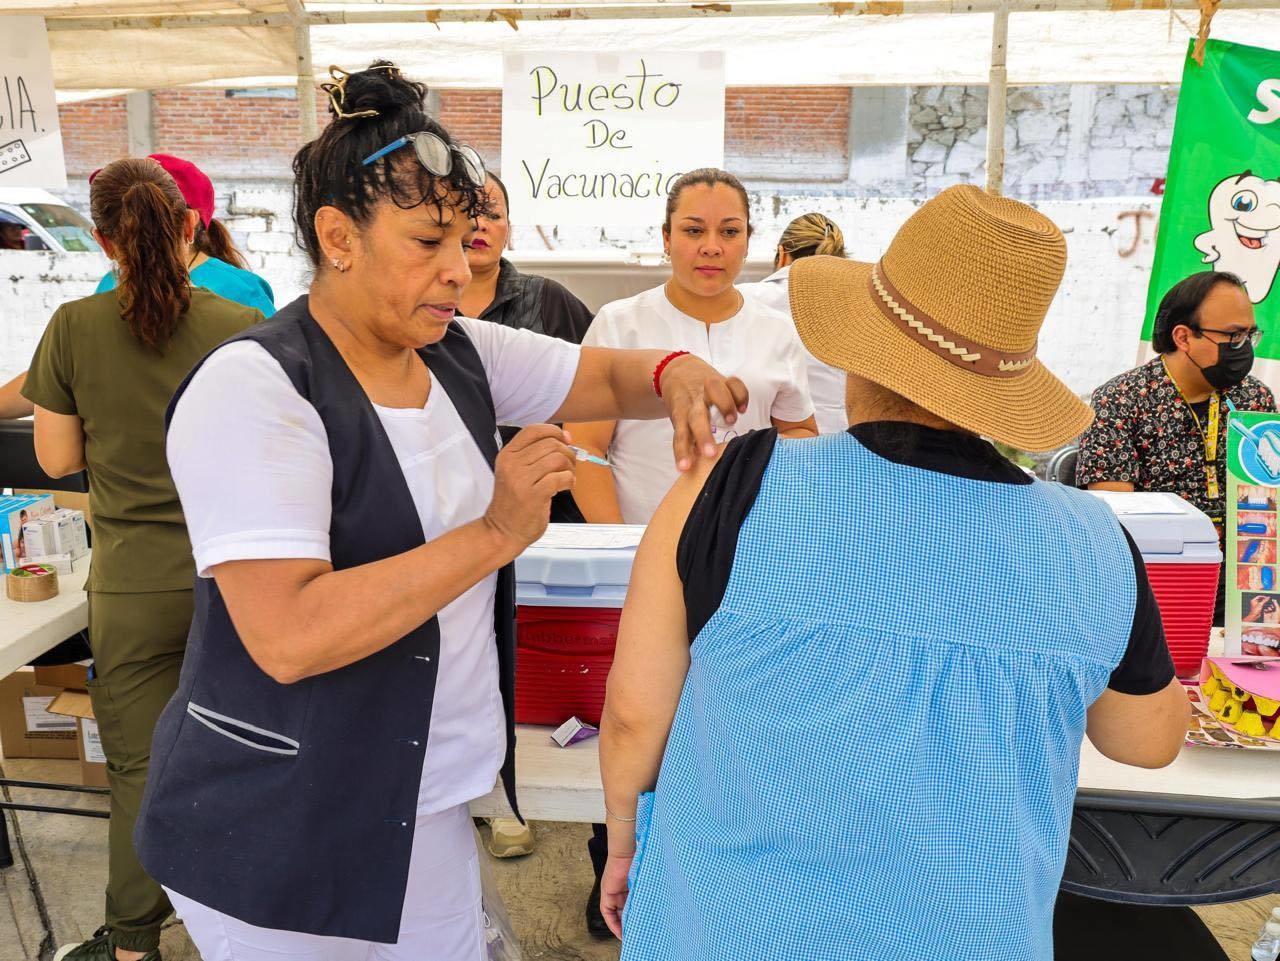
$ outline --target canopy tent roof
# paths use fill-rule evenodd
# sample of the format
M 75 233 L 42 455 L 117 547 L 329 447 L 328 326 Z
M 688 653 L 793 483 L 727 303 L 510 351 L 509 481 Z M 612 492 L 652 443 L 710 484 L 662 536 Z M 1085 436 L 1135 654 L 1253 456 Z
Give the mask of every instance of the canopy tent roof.
M 993 11 L 1009 8 L 1007 82 L 1018 84 L 1077 82 L 1164 83 L 1179 80 L 1188 38 L 1194 34 L 1199 14 L 1193 0 L 1066 0 L 859 0 L 855 2 L 805 2 L 786 0 L 702 3 L 632 0 L 582 4 L 515 3 L 502 8 L 477 0 L 430 6 L 419 0 L 346 0 L 74 0 L 0 0 L 0 14 L 39 15 L 48 19 L 58 89 L 62 95 L 202 83 L 239 86 L 293 84 L 299 75 L 299 37 L 309 29 L 313 75 L 322 79 L 330 62 L 353 69 L 381 56 L 396 60 L 409 74 L 435 87 L 499 87 L 503 52 L 576 49 L 600 52 L 655 49 L 724 50 L 729 85 L 830 85 L 985 84 L 989 78 Z M 1213 21 L 1213 37 L 1280 48 L 1280 8 L 1280 0 L 1229 0 Z

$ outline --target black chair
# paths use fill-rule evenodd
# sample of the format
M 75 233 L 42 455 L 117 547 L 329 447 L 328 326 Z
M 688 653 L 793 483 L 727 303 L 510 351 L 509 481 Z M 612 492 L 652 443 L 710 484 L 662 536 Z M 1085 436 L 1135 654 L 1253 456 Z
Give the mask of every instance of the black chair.
M 36 458 L 33 437 L 33 421 L 29 420 L 0 421 L 0 489 L 8 487 L 87 493 L 89 488 L 87 473 L 83 471 L 57 479 L 51 477 L 42 470 Z

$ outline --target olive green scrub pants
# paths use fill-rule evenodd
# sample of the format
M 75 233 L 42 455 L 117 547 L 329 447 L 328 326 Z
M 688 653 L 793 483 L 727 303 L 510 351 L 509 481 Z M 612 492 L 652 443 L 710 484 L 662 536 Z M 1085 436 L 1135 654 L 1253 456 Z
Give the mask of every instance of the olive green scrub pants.
M 161 924 L 173 910 L 163 889 L 142 870 L 131 840 L 142 800 L 155 726 L 160 714 L 176 690 L 193 613 L 192 590 L 145 593 L 89 593 L 89 635 L 96 677 L 88 685 L 106 762 L 110 790 L 109 867 L 104 921 L 112 929 L 111 944 L 122 949 L 146 952 L 158 948 Z

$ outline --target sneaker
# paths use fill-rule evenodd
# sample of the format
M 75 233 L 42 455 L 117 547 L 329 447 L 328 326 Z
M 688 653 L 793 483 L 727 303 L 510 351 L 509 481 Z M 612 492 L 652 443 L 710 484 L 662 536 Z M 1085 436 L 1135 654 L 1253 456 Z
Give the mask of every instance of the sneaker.
M 489 818 L 491 836 L 488 849 L 495 858 L 511 858 L 529 855 L 533 852 L 535 843 L 531 827 L 513 818 Z
M 54 956 L 53 961 L 115 961 L 115 952 L 110 943 L 110 929 L 104 925 L 96 931 L 93 938 L 82 943 L 63 946 Z M 161 961 L 160 951 L 156 949 L 145 954 L 142 961 Z

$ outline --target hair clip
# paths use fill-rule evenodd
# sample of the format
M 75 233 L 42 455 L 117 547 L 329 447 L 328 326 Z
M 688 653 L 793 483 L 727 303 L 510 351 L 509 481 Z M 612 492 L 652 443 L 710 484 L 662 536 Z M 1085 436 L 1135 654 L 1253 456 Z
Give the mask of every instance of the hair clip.
M 345 87 L 352 74 L 336 65 L 330 65 L 329 72 L 332 82 L 321 83 L 321 88 L 328 96 L 333 110 L 337 119 L 353 119 L 379 116 L 381 111 L 370 109 L 348 113 L 344 111 L 345 99 Z M 369 67 L 370 70 L 388 70 L 398 74 L 399 68 L 393 64 L 382 64 Z

